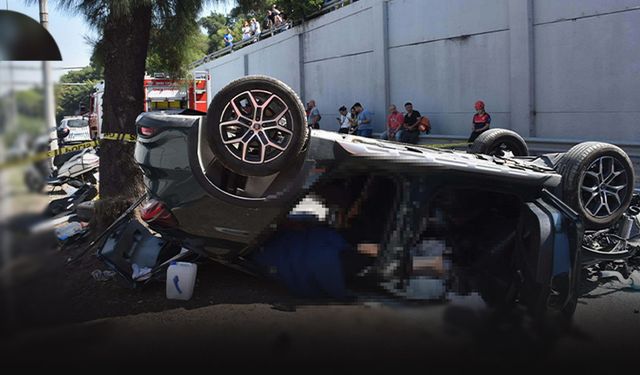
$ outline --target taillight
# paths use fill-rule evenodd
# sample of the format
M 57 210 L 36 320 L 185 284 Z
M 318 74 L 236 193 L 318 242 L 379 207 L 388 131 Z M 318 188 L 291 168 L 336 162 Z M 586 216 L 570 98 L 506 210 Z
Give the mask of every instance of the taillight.
M 139 126 L 138 128 L 138 132 L 140 136 L 146 137 L 150 137 L 153 136 L 159 132 L 158 128 L 151 127 Z
M 173 227 L 177 226 L 177 221 L 173 215 L 163 202 L 151 199 L 140 210 L 141 217 L 145 222 L 154 226 L 165 227 Z

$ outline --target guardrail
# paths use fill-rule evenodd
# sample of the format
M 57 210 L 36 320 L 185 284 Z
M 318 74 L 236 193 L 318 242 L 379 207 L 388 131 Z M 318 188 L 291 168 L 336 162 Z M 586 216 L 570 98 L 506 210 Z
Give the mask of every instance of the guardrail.
M 192 69 L 207 62 L 212 61 L 220 57 L 242 48 L 246 46 L 267 38 L 272 36 L 280 32 L 288 29 L 292 27 L 292 22 L 288 22 L 280 26 L 261 33 L 260 34 L 239 42 L 223 48 L 212 53 L 194 62 L 189 65 L 189 69 Z
M 334 1 L 324 4 L 322 8 L 315 12 L 306 16 L 301 20 L 289 21 L 277 27 L 274 27 L 248 39 L 239 42 L 215 51 L 192 63 L 188 67 L 189 69 L 193 69 L 198 66 L 211 61 L 245 47 L 246 46 L 267 38 L 298 25 L 309 20 L 320 16 L 346 5 L 351 4 L 354 0 L 334 0 Z

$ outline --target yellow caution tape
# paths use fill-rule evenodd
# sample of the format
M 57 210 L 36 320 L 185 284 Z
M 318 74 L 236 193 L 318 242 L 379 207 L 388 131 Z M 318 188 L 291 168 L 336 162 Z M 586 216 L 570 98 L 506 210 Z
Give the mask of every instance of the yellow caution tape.
M 20 159 L 8 161 L 0 164 L 0 170 L 25 164 L 41 161 L 61 155 L 82 150 L 88 148 L 98 147 L 101 142 L 106 140 L 131 143 L 137 141 L 137 137 L 131 134 L 113 133 L 103 133 L 98 140 L 91 141 L 69 146 L 65 146 L 55 150 L 43 152 Z M 466 146 L 470 144 L 466 142 L 460 143 L 428 144 L 416 145 L 419 146 L 433 148 L 452 148 Z
M 109 133 L 105 133 L 99 138 L 102 140 L 111 140 L 129 142 L 134 142 L 138 141 L 136 136 L 131 134 Z
M 21 159 L 11 160 L 0 164 L 0 170 L 29 163 L 33 163 L 69 153 L 79 151 L 85 149 L 98 147 L 101 142 L 105 140 L 124 142 L 136 142 L 137 139 L 135 135 L 115 133 L 105 133 L 97 140 L 76 144 L 75 145 L 65 146 L 55 150 L 46 151 L 26 157 Z

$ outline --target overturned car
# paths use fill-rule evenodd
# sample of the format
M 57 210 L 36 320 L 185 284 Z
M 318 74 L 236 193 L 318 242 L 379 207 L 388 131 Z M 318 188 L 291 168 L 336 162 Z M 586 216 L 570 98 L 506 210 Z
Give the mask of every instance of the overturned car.
M 634 172 L 628 156 L 615 145 L 592 142 L 578 144 L 566 153 L 530 156 L 521 136 L 500 128 L 484 132 L 467 151 L 446 150 L 381 141 L 307 128 L 304 109 L 296 94 L 282 82 L 259 75 L 236 80 L 218 92 L 205 115 L 142 114 L 137 121 L 138 139 L 134 157 L 143 171 L 148 199 L 140 211 L 146 227 L 138 223 L 117 225 L 100 247 L 99 256 L 132 281 L 129 265 L 150 270 L 147 277 L 155 274 L 170 262 L 193 253 L 253 274 L 277 278 L 302 295 L 316 290 L 332 296 L 344 296 L 345 285 L 360 279 L 378 287 L 380 292 L 410 299 L 443 299 L 451 291 L 462 294 L 477 291 L 489 305 L 508 306 L 519 302 L 537 316 L 571 317 L 576 306 L 578 280 L 583 264 L 607 257 L 606 246 L 584 254 L 582 244 L 585 232 L 615 231 L 628 211 L 633 195 Z M 622 258 L 632 256 L 628 251 L 614 255 Z M 314 206 L 313 215 L 302 215 Z

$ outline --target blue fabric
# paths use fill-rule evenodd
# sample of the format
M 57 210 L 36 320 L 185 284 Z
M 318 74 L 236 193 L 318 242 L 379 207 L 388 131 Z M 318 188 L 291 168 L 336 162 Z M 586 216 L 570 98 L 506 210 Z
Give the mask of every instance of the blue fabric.
M 366 109 L 363 109 L 363 110 L 357 117 L 359 121 L 368 120 L 372 120 L 373 116 L 371 112 Z M 363 123 L 359 123 L 358 128 L 360 130 L 362 130 L 373 129 L 372 122 L 370 122 L 365 124 Z
M 358 128 L 356 135 L 366 137 L 372 137 L 372 134 L 373 130 L 371 129 L 362 129 Z
M 261 250 L 252 255 L 252 260 L 268 273 L 272 277 L 281 282 L 294 294 L 305 297 L 324 297 L 343 298 L 348 296 L 342 266 L 341 253 L 347 248 L 348 244 L 342 236 L 334 229 L 314 226 L 300 229 L 284 229 L 277 233 L 265 244 Z
M 234 45 L 233 44 L 232 41 L 233 41 L 233 37 L 230 33 L 226 33 L 223 38 L 225 43 L 225 47 Z

